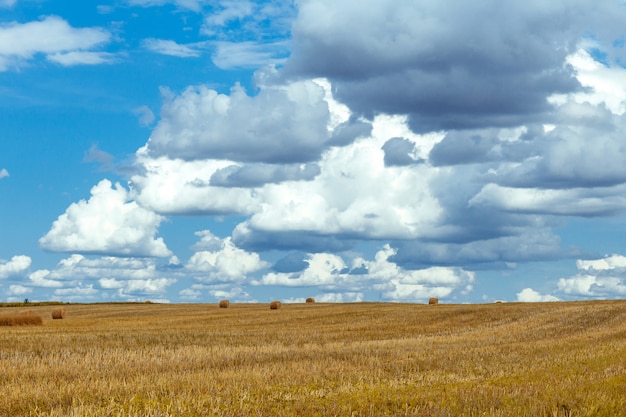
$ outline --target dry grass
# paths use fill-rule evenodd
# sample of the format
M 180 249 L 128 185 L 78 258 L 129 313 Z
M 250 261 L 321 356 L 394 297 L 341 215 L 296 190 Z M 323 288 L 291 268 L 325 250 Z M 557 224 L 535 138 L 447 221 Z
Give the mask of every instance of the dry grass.
M 477 305 L 440 305 L 435 310 L 426 305 L 358 303 L 352 304 L 286 304 L 279 315 L 268 311 L 267 304 L 239 305 L 234 310 L 207 309 L 205 305 L 122 304 L 69 305 L 67 320 L 51 320 L 50 306 L 31 307 L 33 314 L 45 317 L 43 327 L 0 327 L 0 416 L 399 416 L 626 416 L 626 301 L 597 302 Z M 10 308 L 0 308 L 0 315 L 14 314 Z

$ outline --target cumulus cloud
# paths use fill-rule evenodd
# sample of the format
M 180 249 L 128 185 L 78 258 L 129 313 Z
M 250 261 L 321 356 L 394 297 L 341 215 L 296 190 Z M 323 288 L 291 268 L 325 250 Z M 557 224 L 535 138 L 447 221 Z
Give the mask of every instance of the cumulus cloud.
M 101 298 L 127 300 L 164 295 L 167 289 L 178 280 L 177 273 L 162 268 L 154 258 L 125 258 L 107 256 L 101 257 L 88 257 L 79 254 L 75 254 L 61 260 L 53 270 L 42 269 L 29 274 L 29 280 L 32 287 L 53 289 L 52 295 L 56 298 L 63 297 L 74 299 L 89 299 L 96 296 Z
M 387 300 L 402 301 L 424 300 L 434 296 L 444 298 L 457 296 L 457 293 L 470 293 L 473 289 L 474 273 L 457 268 L 433 267 L 420 270 L 406 270 L 390 260 L 397 251 L 387 245 L 376 253 L 373 260 L 367 260 L 361 257 L 354 258 L 349 266 L 340 255 L 328 253 L 311 254 L 303 261 L 307 263 L 305 270 L 292 272 L 271 272 L 266 274 L 259 280 L 253 281 L 252 285 L 262 285 L 295 287 L 314 286 L 327 291 L 325 296 L 319 296 L 320 300 L 339 301 L 345 299 L 338 294 L 344 294 L 350 298 L 350 294 L 354 295 L 353 299 L 361 299 L 364 293 L 373 289 L 379 291 L 382 298 Z
M 187 270 L 192 272 L 200 282 L 233 282 L 245 280 L 249 274 L 268 267 L 270 265 L 261 259 L 257 253 L 248 252 L 239 248 L 233 244 L 232 239 L 228 237 L 222 240 L 218 238 L 207 230 L 195 233 L 201 237 L 201 241 L 195 246 L 198 248 L 206 248 L 193 254 L 185 266 Z
M 90 51 L 110 41 L 111 34 L 102 28 L 75 28 L 71 26 L 62 18 L 55 16 L 46 16 L 42 20 L 24 23 L 13 22 L 5 23 L 0 26 L 0 71 L 4 71 L 28 61 L 39 53 L 45 54 L 47 58 L 63 65 L 96 64 L 110 61 L 113 56 L 109 54 Z
M 92 253 L 125 256 L 147 256 L 166 257 L 172 255 L 161 238 L 154 237 L 163 217 L 143 208 L 129 198 L 129 193 L 119 184 L 112 185 L 109 180 L 103 180 L 91 189 L 91 198 L 70 205 L 66 211 L 53 224 L 51 230 L 38 241 L 44 249 L 57 252 Z
M 380 112 L 394 114 L 410 114 L 413 130 L 422 131 L 457 128 L 515 125 L 531 119 L 538 120 L 551 109 L 545 99 L 551 94 L 579 91 L 580 87 L 565 59 L 589 33 L 609 42 L 621 37 L 621 24 L 626 13 L 620 2 L 608 2 L 599 7 L 584 0 L 546 6 L 531 2 L 504 5 L 494 0 L 479 4 L 460 1 L 443 3 L 434 0 L 416 3 L 381 0 L 370 2 L 365 9 L 358 1 L 307 0 L 298 3 L 299 12 L 293 27 L 293 53 L 286 65 L 286 76 L 303 75 L 329 77 L 335 86 L 338 97 L 359 113 L 372 115 Z M 489 10 L 490 21 L 485 22 L 485 10 Z
M 163 156 L 192 160 L 216 158 L 242 162 L 292 163 L 312 161 L 319 157 L 329 137 L 327 129 L 329 114 L 328 106 L 324 99 L 324 89 L 310 80 L 291 84 L 283 88 L 262 88 L 258 95 L 249 96 L 240 85 L 233 88 L 230 95 L 221 94 L 204 86 L 187 88 L 180 96 L 167 98 L 161 111 L 161 119 L 152 134 L 147 145 L 148 153 L 154 157 Z
M 0 179 L 2 179 L 8 177 L 9 177 L 9 172 L 4 168 L 2 169 L 0 169 Z
M 623 255 L 613 254 L 600 259 L 582 260 L 577 261 L 578 274 L 567 278 L 561 278 L 557 285 L 558 291 L 568 296 L 578 298 L 582 297 L 587 298 L 604 298 L 623 297 L 626 293 L 626 259 Z
M 165 157 L 154 158 L 149 155 L 145 147 L 136 152 L 136 166 L 140 168 L 140 172 L 130 177 L 131 192 L 134 199 L 142 206 L 161 214 L 187 214 L 196 215 L 249 214 L 256 210 L 260 202 L 252 189 L 242 188 L 228 188 L 212 186 L 211 179 L 216 172 L 233 165 L 234 161 L 209 159 L 205 160 L 187 161 Z
M 21 255 L 17 255 L 12 257 L 10 261 L 5 261 L 0 259 L 0 279 L 4 279 L 16 275 L 21 274 L 28 270 L 33 260 L 29 256 Z

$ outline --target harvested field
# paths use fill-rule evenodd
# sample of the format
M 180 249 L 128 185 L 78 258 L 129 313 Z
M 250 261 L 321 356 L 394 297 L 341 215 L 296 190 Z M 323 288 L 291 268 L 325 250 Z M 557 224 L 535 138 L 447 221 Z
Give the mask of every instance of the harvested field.
M 121 304 L 67 305 L 67 318 L 53 321 L 50 306 L 29 307 L 34 315 L 44 317 L 42 326 L 0 327 L 0 378 L 3 390 L 0 400 L 0 416 L 398 416 L 626 416 L 626 300 L 561 303 L 507 303 L 484 305 L 447 305 L 359 303 L 349 304 L 283 304 L 281 314 L 270 311 L 265 304 L 239 304 L 227 310 L 205 305 Z M 0 316 L 15 315 L 16 308 L 0 308 Z

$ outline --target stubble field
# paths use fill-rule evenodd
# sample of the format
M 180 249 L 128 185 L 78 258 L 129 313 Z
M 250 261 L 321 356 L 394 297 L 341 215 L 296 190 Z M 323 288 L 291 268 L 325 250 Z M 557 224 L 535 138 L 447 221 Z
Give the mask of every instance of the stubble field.
M 284 304 L 281 310 L 270 310 L 268 304 L 233 304 L 225 310 L 214 305 L 114 304 L 66 305 L 66 319 L 51 320 L 52 306 L 28 307 L 32 314 L 43 317 L 43 325 L 0 327 L 0 416 L 534 416 L 626 416 L 626 301 L 597 301 L 591 302 L 470 305 L 431 305 L 376 303 L 334 304 Z M 0 315 L 15 315 L 26 308 L 0 307 Z

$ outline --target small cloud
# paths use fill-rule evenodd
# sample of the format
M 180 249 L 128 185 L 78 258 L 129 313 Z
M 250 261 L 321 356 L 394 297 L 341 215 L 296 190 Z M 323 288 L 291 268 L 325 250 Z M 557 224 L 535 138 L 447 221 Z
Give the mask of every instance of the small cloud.
M 74 51 L 72 52 L 52 54 L 47 56 L 48 60 L 59 64 L 63 66 L 88 65 L 95 65 L 111 63 L 115 62 L 115 55 L 107 52 L 96 52 Z
M 517 301 L 522 302 L 545 302 L 560 301 L 558 298 L 551 295 L 543 295 L 536 291 L 531 288 L 525 288 L 517 294 Z
M 0 169 L 0 179 L 7 177 L 9 177 L 9 173 L 6 169 L 2 168 L 4 169 Z
M 145 48 L 149 50 L 160 54 L 184 58 L 191 57 L 197 57 L 201 55 L 200 51 L 193 48 L 201 45 L 201 43 L 197 43 L 186 45 L 179 44 L 174 41 L 160 39 L 150 38 L 144 40 L 142 43 Z
M 114 157 L 110 154 L 104 151 L 100 150 L 95 143 L 85 154 L 83 161 L 86 162 L 95 162 L 101 164 L 102 170 L 110 171 L 113 167 Z
M 10 8 L 14 6 L 16 4 L 17 0 L 0 0 L 0 8 Z
M 155 116 L 151 109 L 144 105 L 141 106 L 133 110 L 133 114 L 139 118 L 139 123 L 145 127 L 150 125 L 155 121 Z
M 115 9 L 113 6 L 107 5 L 98 5 L 96 7 L 98 14 L 104 15 L 113 13 Z

